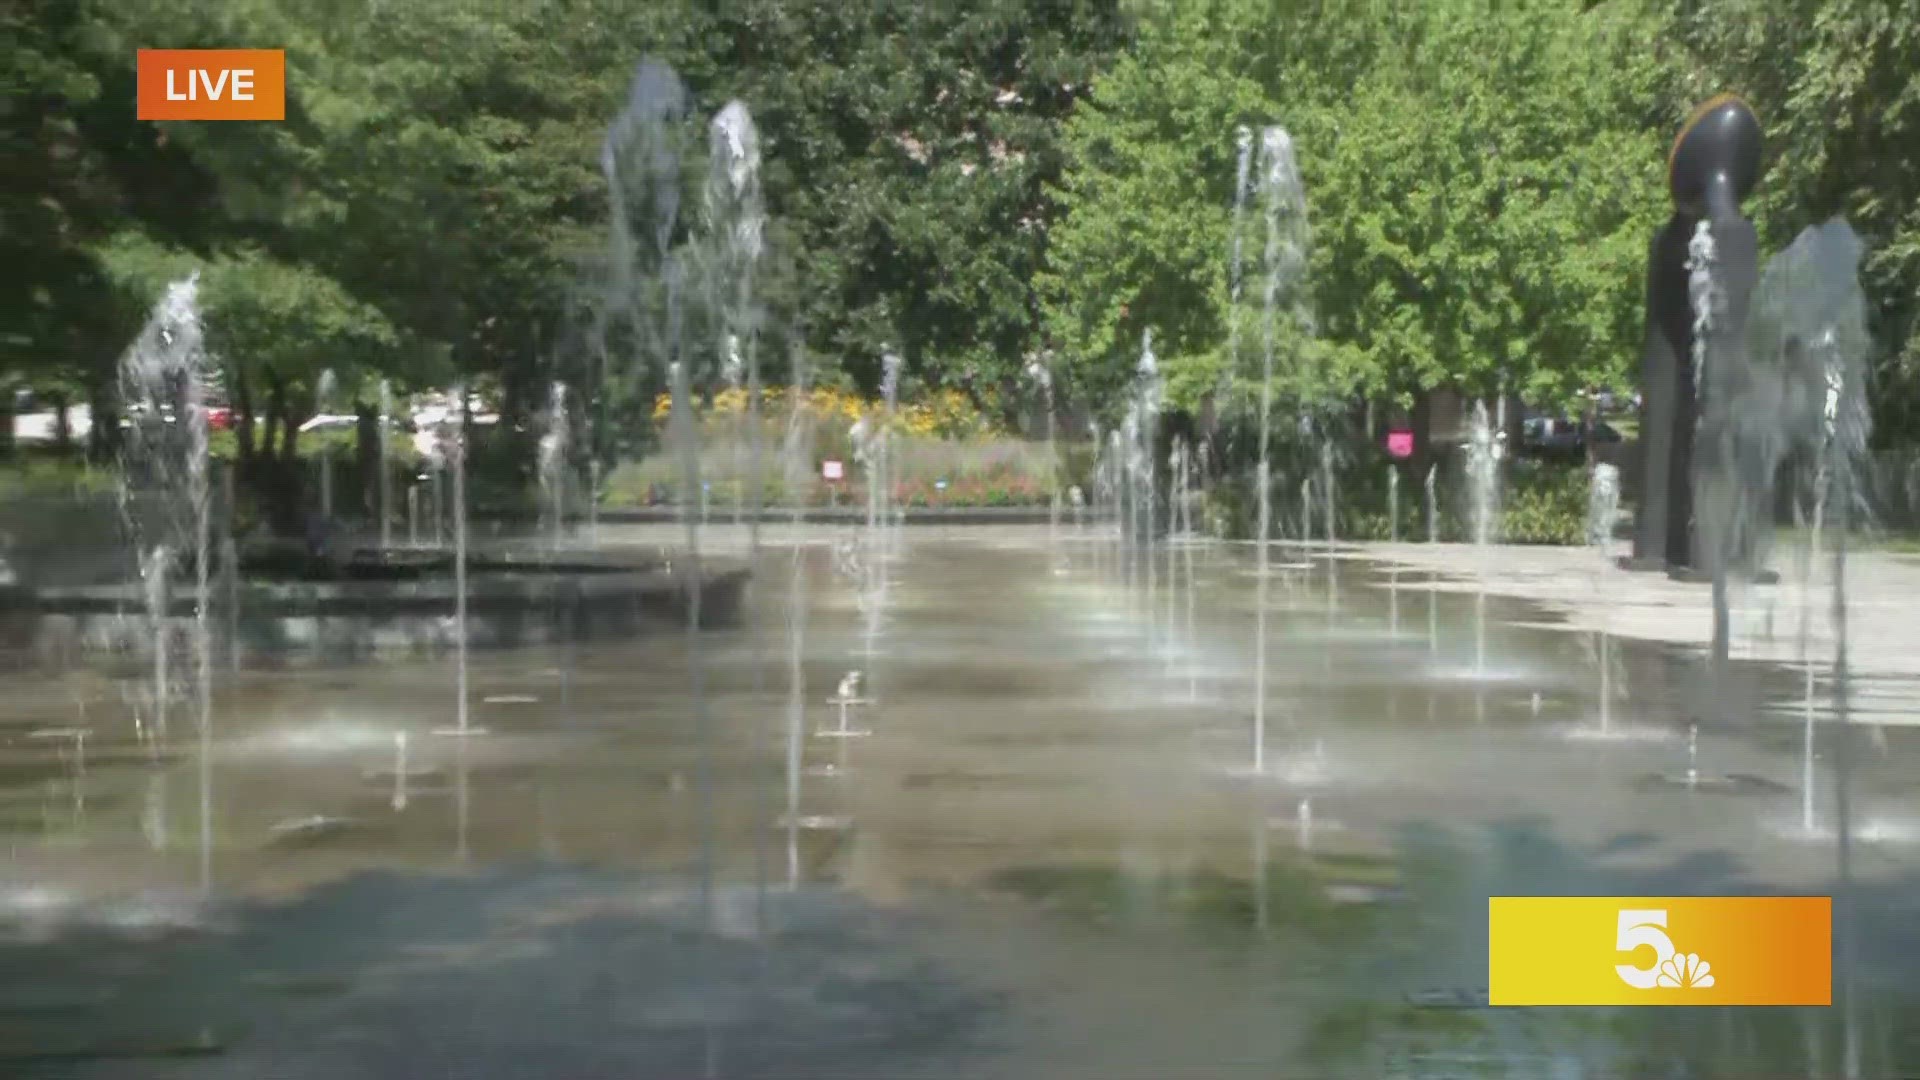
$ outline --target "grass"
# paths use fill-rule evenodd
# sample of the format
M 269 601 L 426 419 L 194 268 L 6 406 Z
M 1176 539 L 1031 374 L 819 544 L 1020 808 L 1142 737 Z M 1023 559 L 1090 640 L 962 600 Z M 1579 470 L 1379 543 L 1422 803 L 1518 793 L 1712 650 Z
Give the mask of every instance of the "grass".
M 0 470 L 0 501 L 25 497 L 84 496 L 113 492 L 117 489 L 118 477 L 115 471 L 90 467 L 82 457 L 20 452 Z

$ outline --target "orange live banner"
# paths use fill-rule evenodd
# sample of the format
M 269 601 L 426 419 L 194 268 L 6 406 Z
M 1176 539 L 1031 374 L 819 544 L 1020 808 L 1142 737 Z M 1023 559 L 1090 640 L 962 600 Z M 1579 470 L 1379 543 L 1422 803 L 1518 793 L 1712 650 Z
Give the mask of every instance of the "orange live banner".
M 1489 1004 L 1496 1006 L 1766 1005 L 1825 1006 L 1831 1004 L 1832 898 L 1821 896 L 1762 897 L 1492 897 L 1489 901 Z
M 231 120 L 280 121 L 285 116 L 285 53 L 279 49 L 139 49 L 137 56 L 137 118 L 143 120 Z

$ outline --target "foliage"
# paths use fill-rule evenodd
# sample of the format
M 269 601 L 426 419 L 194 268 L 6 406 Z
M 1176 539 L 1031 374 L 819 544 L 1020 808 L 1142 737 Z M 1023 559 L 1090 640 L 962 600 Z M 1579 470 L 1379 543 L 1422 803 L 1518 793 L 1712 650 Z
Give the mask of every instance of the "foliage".
M 1051 500 L 1056 463 L 1045 455 L 1043 447 L 1022 440 L 984 438 L 962 441 L 936 436 L 901 434 L 893 438 L 890 471 L 895 481 L 892 497 L 897 504 L 920 506 L 990 506 L 1045 505 Z M 769 461 L 763 463 L 761 475 L 764 504 L 865 505 L 867 480 L 842 439 L 816 439 L 813 466 L 797 488 Z M 682 484 L 681 464 L 673 454 L 662 454 L 619 466 L 604 482 L 601 502 L 613 508 L 679 500 Z M 725 515 L 746 492 L 753 476 L 750 457 L 738 441 L 728 440 L 704 445 L 699 465 L 711 512 Z M 820 478 L 817 461 L 836 458 L 846 463 L 845 479 L 831 484 Z
M 1610 4 L 1581 13 L 1553 0 L 1515 3 L 1461 2 L 1421 5 L 1395 29 L 1418 61 L 1408 64 L 1396 49 L 1362 79 L 1349 108 L 1302 123 L 1302 163 L 1319 224 L 1313 269 L 1334 388 L 1409 404 L 1413 392 L 1447 384 L 1482 395 L 1504 387 L 1540 404 L 1565 406 L 1582 387 L 1626 385 L 1638 362 L 1644 253 L 1664 201 L 1659 179 L 1664 141 L 1645 102 L 1661 73 L 1644 57 L 1649 24 Z
M 785 324 L 804 328 L 817 353 L 845 356 L 855 381 L 872 389 L 883 343 L 907 356 L 921 383 L 964 391 L 980 408 L 996 408 L 1036 345 L 1038 314 L 1030 289 L 1054 209 L 1044 187 L 1060 173 L 1059 124 L 1123 39 L 1119 5 L 1081 0 L 936 6 L 880 0 L 848 5 L 730 2 L 635 5 L 616 0 L 480 0 L 460 6 L 271 0 L 37 0 L 6 18 L 11 81 L 0 132 L 26 183 L 8 192 L 5 238 L 18 262 L 46 272 L 7 304 L 29 318 L 6 329 L 8 348 L 48 362 L 27 374 L 44 386 L 64 371 L 97 388 L 111 387 L 111 354 L 130 334 L 154 296 L 145 278 L 101 263 L 137 238 L 203 264 L 248 260 L 304 288 L 329 280 L 327 309 L 370 311 L 378 350 L 341 349 L 332 324 L 281 327 L 282 338 L 319 328 L 321 338 L 276 346 L 417 388 L 460 377 L 499 384 L 516 417 L 556 373 L 592 386 L 591 298 L 606 233 L 607 193 L 598 167 L 600 142 L 642 53 L 661 56 L 685 75 L 702 117 L 733 96 L 750 102 L 762 131 L 771 251 L 762 291 L 770 342 Z M 289 49 L 288 118 L 284 124 L 151 124 L 131 118 L 132 47 L 218 45 L 269 40 Z M 112 306 L 99 303 L 105 268 L 121 294 Z M 692 210 L 682 215 L 683 241 L 704 227 Z M 355 391 L 375 380 L 342 378 Z
M 397 346 L 397 333 L 376 308 L 348 294 L 337 281 L 307 266 L 279 262 L 256 248 L 241 247 L 207 260 L 161 247 L 141 233 L 116 234 L 97 250 L 107 278 L 130 295 L 158 295 L 168 283 L 195 271 L 200 273 L 200 304 L 210 354 L 217 360 L 230 383 L 249 379 L 257 386 L 273 381 L 298 383 L 306 398 L 293 418 L 296 423 L 311 415 L 310 399 L 321 370 L 334 366 L 350 380 L 356 362 L 378 370 L 382 356 Z
M 0 390 L 22 377 L 48 389 L 78 390 L 77 372 L 87 354 L 104 346 L 111 329 L 96 317 L 100 280 L 85 244 L 108 203 L 102 157 L 82 122 L 83 110 L 101 96 L 99 35 L 83 6 L 51 0 L 28 0 L 0 8 L 0 169 L 8 179 L 0 189 L 0 262 L 9 267 L 0 284 L 0 371 L 6 372 Z
M 77 498 L 108 495 L 118 491 L 119 477 L 106 470 L 96 469 L 68 455 L 23 453 L 10 467 L 0 472 L 0 502 L 52 497 Z
M 688 72 L 696 89 L 714 88 L 752 103 L 768 152 L 764 181 L 769 205 L 793 250 L 805 253 L 805 273 L 791 277 L 789 294 L 769 301 L 806 329 L 815 354 L 841 356 L 862 388 L 878 386 L 881 352 L 889 343 L 929 385 L 964 389 L 980 400 L 1017 383 L 1025 355 L 1039 348 L 1039 310 L 1030 283 L 1045 261 L 1048 229 L 1059 213 L 1048 189 L 1062 169 L 1061 122 L 1081 102 L 1096 73 L 1122 45 L 1123 15 L 1114 0 L 991 0 L 963 5 L 871 0 L 845 4 L 736 2 L 718 5 L 712 39 L 719 45 Z
M 1577 464 L 1521 459 L 1509 475 L 1500 518 L 1501 539 L 1507 543 L 1575 545 L 1585 541 L 1591 481 L 1586 470 Z
M 979 409 L 971 398 L 959 391 L 949 389 L 916 394 L 910 401 L 896 406 L 887 429 L 913 437 L 963 440 L 993 437 L 1003 433 L 993 417 Z M 886 419 L 885 402 L 858 396 L 833 387 L 810 387 L 804 409 L 811 422 L 825 429 L 825 437 L 835 439 L 841 428 L 864 419 L 873 425 Z M 744 418 L 749 401 L 748 391 L 737 386 L 717 392 L 696 412 L 702 422 L 703 440 L 745 438 L 736 426 Z M 787 428 L 793 405 L 791 392 L 783 388 L 763 388 L 759 412 L 769 427 L 763 438 L 776 441 Z M 657 394 L 651 414 L 655 423 L 663 428 L 671 416 L 672 394 Z
M 1780 250 L 1803 228 L 1843 214 L 1869 244 L 1862 276 L 1873 308 L 1872 327 L 1878 346 L 1872 396 L 1879 442 L 1910 442 L 1920 430 L 1920 23 L 1909 0 L 1668 0 L 1663 4 L 1686 51 L 1675 60 L 1688 97 L 1698 99 L 1725 90 L 1741 92 L 1752 102 L 1766 129 L 1770 161 L 1753 206 L 1768 250 Z
M 1144 30 L 1141 42 L 1096 81 L 1092 99 L 1068 120 L 1065 137 L 1068 166 L 1055 195 L 1068 214 L 1050 233 L 1049 267 L 1037 283 L 1046 303 L 1049 332 L 1061 351 L 1066 373 L 1086 398 L 1109 402 L 1126 386 L 1145 331 L 1152 328 L 1175 408 L 1194 408 L 1222 371 L 1228 215 L 1233 199 L 1236 125 L 1258 125 L 1275 111 L 1265 86 L 1244 71 L 1266 34 L 1255 35 L 1248 5 L 1206 1 L 1180 7 Z
M 762 368 L 783 371 L 789 348 L 826 358 L 817 384 L 873 395 L 884 348 L 908 358 L 901 431 L 987 439 L 1033 404 L 1024 364 L 1052 351 L 1062 411 L 1112 415 L 1149 328 L 1166 377 L 1168 428 L 1192 432 L 1226 418 L 1221 467 L 1244 466 L 1260 336 L 1257 276 L 1264 231 L 1255 207 L 1238 224 L 1244 287 L 1236 310 L 1229 279 L 1237 127 L 1281 123 L 1293 134 L 1311 210 L 1313 336 L 1281 333 L 1280 417 L 1307 405 L 1330 426 L 1360 403 L 1403 407 L 1442 385 L 1480 396 L 1502 386 L 1550 408 L 1588 387 L 1625 387 L 1638 364 L 1646 240 L 1667 211 L 1661 164 L 1675 127 L 1693 104 L 1725 89 L 1748 95 L 1769 131 L 1769 168 L 1752 206 L 1770 251 L 1810 224 L 1844 213 L 1868 241 L 1877 439 L 1899 443 L 1920 426 L 1920 27 L 1909 0 L 1038 0 L 950 4 L 765 0 L 478 0 L 449 4 L 314 0 L 23 0 L 0 10 L 0 257 L 0 382 L 110 407 L 114 362 L 170 275 L 202 270 L 210 338 L 262 467 L 242 472 L 263 488 L 288 482 L 319 371 L 334 369 L 347 407 L 387 379 L 402 393 L 459 380 L 499 393 L 504 424 L 487 452 L 507 483 L 524 482 L 528 420 L 552 378 L 567 378 L 621 431 L 585 433 L 578 446 L 647 448 L 660 366 L 647 354 L 630 385 L 612 385 L 604 353 L 641 351 L 603 326 L 609 208 L 599 149 L 640 57 L 653 54 L 682 72 L 694 100 L 677 248 L 698 273 L 708 264 L 697 197 L 704 116 L 739 97 L 759 123 L 769 221 L 755 312 Z M 150 124 L 132 111 L 135 48 L 273 42 L 289 50 L 288 117 L 280 124 Z M 711 361 L 716 335 L 696 302 L 686 330 L 692 356 Z
M 1003 475 L 967 478 L 942 484 L 937 481 L 915 480 L 896 485 L 892 496 L 896 504 L 908 507 L 1002 507 L 1047 505 L 1052 497 L 1052 490 L 1041 478 L 1010 472 Z
M 1575 545 L 1585 541 L 1589 478 L 1585 467 L 1578 462 L 1524 458 L 1509 461 L 1503 472 L 1497 531 L 1501 543 Z M 1403 542 L 1427 541 L 1423 478 L 1412 477 L 1383 453 L 1371 452 L 1335 460 L 1336 539 L 1343 541 L 1384 541 L 1395 536 L 1395 515 L 1389 504 L 1390 493 L 1397 498 L 1397 537 Z M 1436 541 L 1453 543 L 1470 541 L 1473 529 L 1463 463 L 1452 455 L 1442 458 L 1435 467 Z M 1251 484 L 1227 483 L 1208 489 L 1200 498 L 1199 517 L 1213 534 L 1242 538 L 1252 536 L 1256 530 L 1256 494 Z M 1296 493 L 1277 486 L 1273 498 L 1274 537 L 1299 538 L 1302 519 Z M 1319 472 L 1313 472 L 1313 539 L 1324 538 Z M 1388 470 L 1401 471 L 1397 492 L 1388 485 Z
M 1361 2 L 1294 5 L 1338 24 L 1302 35 L 1269 26 L 1265 5 L 1245 0 L 1205 0 L 1172 7 L 1148 24 L 1139 46 L 1097 82 L 1094 99 L 1067 124 L 1071 164 L 1061 194 L 1072 213 L 1053 238 L 1052 271 L 1043 281 L 1054 330 L 1084 379 L 1109 390 L 1125 382 L 1142 329 L 1153 328 L 1174 406 L 1190 410 L 1227 375 L 1243 409 L 1251 393 L 1252 317 L 1244 312 L 1237 357 L 1226 356 L 1232 328 L 1228 276 L 1236 125 L 1284 124 L 1293 134 L 1310 205 L 1314 238 L 1311 274 L 1318 342 L 1284 344 L 1279 394 L 1308 403 L 1369 398 L 1407 404 L 1415 393 L 1446 384 L 1485 394 L 1503 383 L 1540 401 L 1563 401 L 1583 386 L 1625 384 L 1641 338 L 1637 279 L 1658 206 L 1661 139 L 1644 99 L 1662 75 L 1641 44 L 1653 23 L 1619 4 L 1582 13 L 1564 2 L 1459 0 L 1395 9 Z M 1262 230 L 1255 206 L 1240 227 L 1246 301 L 1257 296 Z

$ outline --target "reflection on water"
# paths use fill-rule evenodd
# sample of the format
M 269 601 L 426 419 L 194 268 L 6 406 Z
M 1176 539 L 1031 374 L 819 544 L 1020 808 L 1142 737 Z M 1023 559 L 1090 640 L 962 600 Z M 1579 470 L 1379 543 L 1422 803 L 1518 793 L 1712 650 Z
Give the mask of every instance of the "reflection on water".
M 687 725 L 687 638 L 679 634 L 475 654 L 471 677 L 478 741 L 431 738 L 452 709 L 441 664 L 409 660 L 242 672 L 216 690 L 215 893 L 198 890 L 196 762 L 139 743 L 122 685 L 142 675 L 107 664 L 18 675 L 0 724 L 0 825 L 9 849 L 0 883 L 0 1058 L 6 1075 L 130 1077 L 694 1076 L 734 1076 L 1834 1076 L 1842 1042 L 1835 1010 L 1486 1010 L 1485 899 L 1495 893 L 1825 892 L 1833 876 L 1831 842 L 1787 828 L 1798 821 L 1798 711 L 1769 711 L 1801 690 L 1791 673 L 1745 672 L 1745 726 L 1718 729 L 1697 718 L 1689 657 L 1618 642 L 1617 731 L 1592 739 L 1594 659 L 1576 636 L 1538 629 L 1540 613 L 1488 601 L 1487 664 L 1477 678 L 1473 596 L 1436 596 L 1432 639 L 1419 624 L 1425 584 L 1347 560 L 1315 560 L 1292 601 L 1273 589 L 1267 679 L 1271 776 L 1238 776 L 1252 728 L 1250 551 L 1192 547 L 1196 615 L 1126 593 L 1127 570 L 1096 544 L 1070 545 L 1058 576 L 1040 539 L 1017 533 L 909 534 L 891 579 L 883 641 L 868 667 L 858 589 L 815 547 L 802 663 L 807 732 L 837 730 L 836 691 L 856 667 L 879 690 L 852 717 L 863 738 L 806 738 L 790 885 L 756 886 L 756 842 L 784 834 L 785 783 L 786 615 L 775 596 L 745 627 L 701 634 L 714 757 L 711 826 L 721 873 L 710 927 L 698 913 L 699 741 Z M 1866 1075 L 1920 1068 L 1916 937 L 1911 746 L 1896 733 L 1858 782 L 1866 818 L 1886 824 L 1859 853 Z M 1635 785 L 1686 766 L 1685 730 L 1697 722 L 1700 769 L 1768 780 L 1730 792 Z M 77 727 L 84 708 L 85 743 L 28 734 Z

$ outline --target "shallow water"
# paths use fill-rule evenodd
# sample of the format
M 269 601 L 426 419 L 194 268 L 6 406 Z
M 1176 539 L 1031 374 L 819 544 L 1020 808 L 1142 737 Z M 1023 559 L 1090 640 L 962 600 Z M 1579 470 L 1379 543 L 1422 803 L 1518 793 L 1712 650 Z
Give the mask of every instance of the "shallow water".
M 1060 575 L 1031 533 L 907 533 L 885 597 L 884 634 L 868 667 L 861 604 L 824 549 L 808 549 L 807 729 L 835 727 L 834 687 L 858 666 L 876 703 L 853 711 L 864 738 L 807 738 L 800 827 L 785 828 L 783 575 L 766 575 L 748 628 L 704 633 L 718 885 L 707 908 L 699 898 L 701 737 L 691 726 L 685 635 L 475 655 L 472 698 L 479 739 L 434 737 L 454 716 L 450 658 L 242 671 L 217 689 L 213 894 L 198 890 L 198 765 L 136 744 L 123 690 L 137 689 L 138 663 L 10 674 L 0 759 L 0 1059 L 7 1075 L 111 1077 L 724 1076 L 1838 1076 L 1839 1010 L 1497 1010 L 1437 1007 L 1443 992 L 1484 989 L 1487 895 L 1828 891 L 1835 869 L 1830 838 L 1798 836 L 1799 675 L 1746 666 L 1710 712 L 1691 653 L 1616 641 L 1615 737 L 1600 737 L 1592 645 L 1528 607 L 1488 599 L 1487 667 L 1476 667 L 1472 595 L 1429 593 L 1420 577 L 1344 560 L 1315 560 L 1269 588 L 1269 778 L 1250 778 L 1254 599 L 1246 547 L 1199 548 L 1196 623 L 1127 588 L 1110 552 L 1072 541 Z M 1877 821 L 1857 856 L 1864 1076 L 1919 1068 L 1914 902 L 1920 816 L 1906 789 L 1915 749 L 1895 728 L 1855 778 L 1858 818 Z M 1760 777 L 1783 788 L 1736 796 L 1641 783 L 1686 768 L 1685 727 L 1697 719 L 1702 772 Z M 87 726 L 84 764 L 71 740 L 28 732 Z

